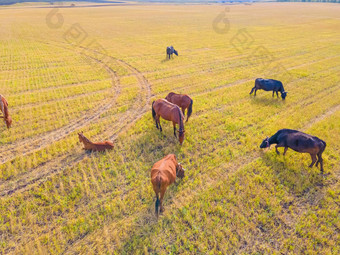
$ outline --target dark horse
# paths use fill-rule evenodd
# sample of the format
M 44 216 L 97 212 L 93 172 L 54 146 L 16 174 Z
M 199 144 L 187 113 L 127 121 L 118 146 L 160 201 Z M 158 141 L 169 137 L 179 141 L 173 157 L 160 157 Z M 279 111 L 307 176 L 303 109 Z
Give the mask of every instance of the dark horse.
M 174 55 L 178 56 L 178 52 L 175 50 L 173 46 L 168 46 L 166 50 L 166 53 L 169 59 L 171 58 L 172 54 L 176 54 Z
M 256 97 L 256 91 L 260 89 L 267 91 L 273 91 L 273 95 L 272 95 L 274 98 L 274 93 L 276 92 L 278 98 L 278 91 L 280 91 L 282 99 L 284 100 L 286 98 L 287 92 L 284 91 L 284 88 L 282 82 L 278 81 L 279 80 L 267 79 L 257 78 L 255 81 L 255 85 L 252 89 L 250 93 L 251 95 L 255 89 L 254 97 L 255 95 Z
M 324 170 L 323 167 L 323 163 L 322 154 L 326 147 L 326 143 L 317 137 L 295 130 L 287 129 L 282 129 L 269 138 L 264 139 L 259 148 L 265 148 L 270 147 L 271 144 L 276 144 L 276 151 L 279 155 L 278 147 L 284 147 L 284 151 L 283 155 L 285 155 L 289 147 L 290 148 L 301 153 L 308 153 L 311 155 L 312 161 L 311 165 L 308 167 L 313 167 L 316 161 L 316 168 L 320 162 L 321 172 L 322 174 Z
M 180 125 L 179 126 L 179 141 L 181 145 L 182 145 L 184 138 L 184 132 L 185 134 L 183 119 L 184 121 L 184 116 L 180 108 L 176 105 L 167 101 L 168 100 L 162 99 L 158 99 L 152 103 L 152 116 L 156 123 L 156 128 L 158 129 L 159 128 L 162 132 L 162 128 L 160 122 L 160 117 L 161 117 L 166 120 L 171 121 L 173 122 L 174 132 L 174 136 L 177 137 L 176 132 L 176 124 Z
M 9 114 L 8 107 L 8 103 L 6 99 L 1 95 L 0 96 L 0 109 L 3 114 L 3 116 L 0 116 L 0 118 L 3 118 L 5 122 L 8 129 L 10 128 L 12 123 L 12 119 L 10 115 Z
M 192 113 L 192 109 L 193 101 L 188 95 L 181 94 L 177 94 L 173 92 L 172 92 L 168 94 L 165 99 L 170 102 L 177 105 L 178 106 L 182 109 L 183 115 L 185 115 L 185 110 L 188 109 L 187 112 L 187 118 L 186 122 L 187 122 Z

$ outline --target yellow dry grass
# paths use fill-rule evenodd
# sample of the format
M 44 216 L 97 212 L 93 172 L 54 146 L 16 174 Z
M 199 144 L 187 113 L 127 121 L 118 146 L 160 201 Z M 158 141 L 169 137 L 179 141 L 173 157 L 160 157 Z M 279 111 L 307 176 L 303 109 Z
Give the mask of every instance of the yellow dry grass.
M 339 210 L 340 202 L 340 84 L 340 6 L 334 4 L 258 3 L 251 5 L 231 5 L 227 11 L 223 5 L 138 5 L 92 8 L 62 8 L 57 11 L 64 18 L 60 26 L 48 16 L 52 9 L 19 7 L 0 9 L 0 93 L 8 99 L 14 127 L 7 131 L 2 121 L 0 128 L 0 253 L 9 254 L 143 254 L 339 254 L 340 240 Z M 271 150 L 264 152 L 258 148 L 262 140 L 281 128 L 298 129 L 319 137 L 327 142 L 324 158 L 326 176 L 321 176 L 318 168 L 307 168 L 311 157 L 289 150 L 285 158 Z M 171 91 L 190 94 L 194 101 L 193 114 L 186 126 L 186 139 L 181 147 L 172 134 L 172 124 L 163 122 L 163 137 L 156 129 L 151 116 L 151 100 L 164 97 Z M 165 212 L 157 221 L 154 215 L 154 197 L 149 178 L 151 165 L 168 153 L 175 153 L 186 169 L 186 177 L 168 189 L 165 199 Z M 271 97 L 271 93 L 259 90 L 256 98 L 248 95 L 257 76 L 282 80 L 288 95 L 285 101 Z M 75 135 L 81 130 L 92 140 L 115 139 L 116 147 L 110 152 L 85 154 Z M 213 19 L 223 12 L 228 19 L 231 29 L 219 35 L 213 28 Z M 165 47 L 172 44 L 180 53 L 169 61 L 165 60 Z M 249 35 L 247 43 L 235 43 L 235 35 L 244 30 Z

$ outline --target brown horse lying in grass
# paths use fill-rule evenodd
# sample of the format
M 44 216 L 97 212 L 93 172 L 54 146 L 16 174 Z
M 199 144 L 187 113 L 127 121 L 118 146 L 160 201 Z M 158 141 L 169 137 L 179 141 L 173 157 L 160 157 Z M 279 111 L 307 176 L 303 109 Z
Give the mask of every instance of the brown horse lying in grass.
M 324 170 L 323 167 L 323 163 L 322 154 L 326 147 L 326 143 L 320 139 L 316 137 L 296 130 L 286 129 L 281 129 L 275 134 L 269 138 L 264 139 L 259 148 L 265 148 L 270 147 L 271 144 L 276 144 L 276 151 L 279 155 L 278 147 L 285 147 L 283 155 L 285 155 L 289 147 L 290 148 L 298 152 L 304 153 L 308 153 L 311 155 L 312 161 L 311 165 L 308 167 L 313 167 L 316 161 L 316 168 L 320 162 L 321 172 L 322 174 Z
M 102 151 L 106 150 L 113 149 L 114 145 L 111 141 L 98 142 L 94 143 L 92 142 L 87 138 L 83 135 L 83 132 L 79 133 L 78 132 L 79 141 L 83 143 L 84 145 L 84 150 L 97 151 Z
M 170 92 L 166 97 L 165 99 L 170 102 L 177 105 L 178 106 L 182 109 L 183 115 L 185 115 L 185 110 L 188 109 L 187 112 L 187 118 L 186 122 L 187 122 L 192 113 L 192 109 L 193 101 L 188 95 L 181 94 L 177 94 L 173 92 Z
M 160 122 L 160 117 L 161 117 L 166 120 L 171 121 L 173 122 L 174 132 L 174 136 L 177 137 L 176 134 L 176 124 L 180 125 L 179 126 L 179 141 L 182 146 L 184 139 L 184 123 L 183 125 L 184 116 L 182 112 L 178 106 L 164 99 L 158 99 L 152 103 L 152 116 L 156 123 L 156 129 L 160 128 L 161 133 L 162 132 L 162 128 Z
M 184 176 L 184 170 L 181 164 L 177 162 L 175 154 L 169 154 L 159 161 L 154 164 L 151 171 L 151 180 L 153 187 L 153 189 L 156 195 L 155 211 L 157 218 L 159 213 L 159 206 L 161 214 L 164 210 L 163 204 L 162 204 L 165 192 L 168 186 L 175 182 L 176 177 L 183 178 Z M 160 198 L 159 196 L 160 193 Z
M 0 116 L 0 118 L 3 118 L 6 124 L 8 129 L 10 128 L 12 123 L 12 119 L 9 114 L 8 107 L 8 103 L 6 99 L 1 95 L 0 96 L 0 106 L 1 112 L 2 112 L 4 116 Z

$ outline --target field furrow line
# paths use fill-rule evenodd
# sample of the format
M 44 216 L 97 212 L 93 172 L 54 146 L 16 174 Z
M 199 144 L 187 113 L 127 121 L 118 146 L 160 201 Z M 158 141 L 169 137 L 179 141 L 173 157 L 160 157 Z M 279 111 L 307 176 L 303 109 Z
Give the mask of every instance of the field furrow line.
M 103 104 L 98 106 L 94 111 L 84 114 L 84 116 L 79 119 L 73 121 L 66 126 L 43 135 L 42 136 L 23 140 L 14 143 L 0 148 L 0 165 L 6 162 L 14 159 L 19 156 L 23 156 L 36 151 L 40 150 L 49 145 L 53 142 L 57 141 L 63 138 L 68 134 L 72 132 L 85 126 L 95 120 L 99 118 L 101 114 L 102 114 L 109 110 L 115 103 L 116 99 L 120 93 L 119 84 L 119 80 L 114 71 L 108 66 L 104 64 L 104 67 L 110 75 L 112 82 L 113 92 L 114 96 L 110 99 L 109 103 Z M 94 60 L 99 64 L 103 64 L 100 60 L 96 60 L 91 57 Z
M 80 155 L 79 154 L 72 154 L 64 155 L 45 163 L 41 166 L 36 167 L 33 171 L 28 172 L 22 175 L 13 183 L 4 182 L 0 187 L 1 192 L 0 196 L 6 196 L 11 195 L 19 191 L 23 192 L 43 183 L 48 178 L 55 174 L 59 173 L 68 168 L 72 167 L 85 158 L 86 154 L 84 153 Z M 151 86 L 145 77 L 138 70 L 122 60 L 115 59 L 111 57 L 113 59 L 122 66 L 130 70 L 137 78 L 141 91 L 139 95 L 139 100 L 135 102 L 132 108 L 126 111 L 120 119 L 114 125 L 114 127 L 110 126 L 110 131 L 111 135 L 109 139 L 113 140 L 117 138 L 119 134 L 126 130 L 139 119 L 140 119 L 147 110 L 151 96 Z M 115 82 L 119 82 L 119 78 L 111 68 L 106 65 L 105 68 L 111 71 L 111 76 Z M 111 103 L 97 116 L 90 119 L 86 124 L 98 118 L 100 114 L 105 112 L 111 107 Z M 70 133 L 77 129 L 67 132 Z M 96 61 L 102 62 L 96 59 Z
M 240 85 L 247 82 L 255 81 L 256 78 L 259 78 L 257 77 L 251 77 L 253 78 L 249 78 L 240 80 L 230 83 L 215 87 L 211 89 L 206 89 L 202 92 L 192 93 L 192 95 L 200 95 L 209 93 L 215 91 L 235 86 Z M 288 71 L 296 69 L 302 67 L 325 61 L 325 59 L 321 59 L 323 60 L 314 61 L 306 63 L 291 67 L 286 69 Z M 273 71 L 273 75 L 281 74 L 284 72 L 278 72 L 274 73 Z M 340 55 L 340 54 L 331 57 L 328 59 L 339 57 Z M 196 85 L 198 86 L 191 86 L 190 89 L 200 86 L 201 85 Z M 304 78 L 300 78 L 297 80 L 299 80 Z M 184 88 L 186 87 L 181 87 Z
M 213 169 L 216 170 L 209 170 L 209 173 L 204 174 L 204 186 L 199 186 L 193 190 L 192 188 L 188 188 L 182 191 L 180 195 L 178 194 L 168 195 L 167 199 L 167 209 L 164 214 L 164 216 L 170 215 L 185 206 L 189 204 L 197 197 L 199 197 L 198 193 L 213 187 L 222 180 L 226 179 L 244 167 L 260 159 L 265 154 L 261 151 L 250 151 L 247 156 L 243 156 L 236 158 L 230 162 L 224 163 Z M 133 215 L 105 226 L 105 231 L 109 233 L 119 233 L 120 238 L 119 243 L 124 243 L 124 241 L 128 239 L 136 228 L 140 229 L 137 234 L 142 234 L 143 226 L 148 226 L 158 223 L 153 213 L 154 208 L 154 204 L 152 203 L 149 208 L 139 211 Z M 72 254 L 83 245 L 91 244 L 91 248 L 95 248 L 95 242 L 90 238 L 96 236 L 104 236 L 104 229 L 101 228 L 81 239 L 79 239 L 71 245 L 65 249 L 64 254 Z M 307 129 L 311 125 L 315 124 L 321 121 L 326 117 L 337 111 L 339 106 L 329 108 L 324 115 L 323 114 L 305 123 L 303 130 Z M 110 248 L 121 248 L 117 242 L 116 244 L 114 238 Z M 124 225 L 125 227 L 125 233 L 120 233 L 119 229 Z M 126 226 L 129 226 L 128 231 L 126 231 Z M 227 171 L 220 171 L 220 169 L 224 169 Z M 192 194 L 197 194 L 193 196 L 189 196 Z

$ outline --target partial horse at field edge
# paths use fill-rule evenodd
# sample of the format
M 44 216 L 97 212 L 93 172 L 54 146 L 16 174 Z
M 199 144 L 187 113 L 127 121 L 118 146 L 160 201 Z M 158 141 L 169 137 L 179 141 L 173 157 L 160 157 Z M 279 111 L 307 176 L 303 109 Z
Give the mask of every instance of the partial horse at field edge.
M 6 99 L 0 94 L 0 107 L 1 111 L 3 114 L 3 116 L 0 116 L 0 118 L 3 118 L 5 122 L 8 129 L 10 128 L 12 123 L 12 119 L 10 115 L 9 114 L 8 107 L 8 103 Z

